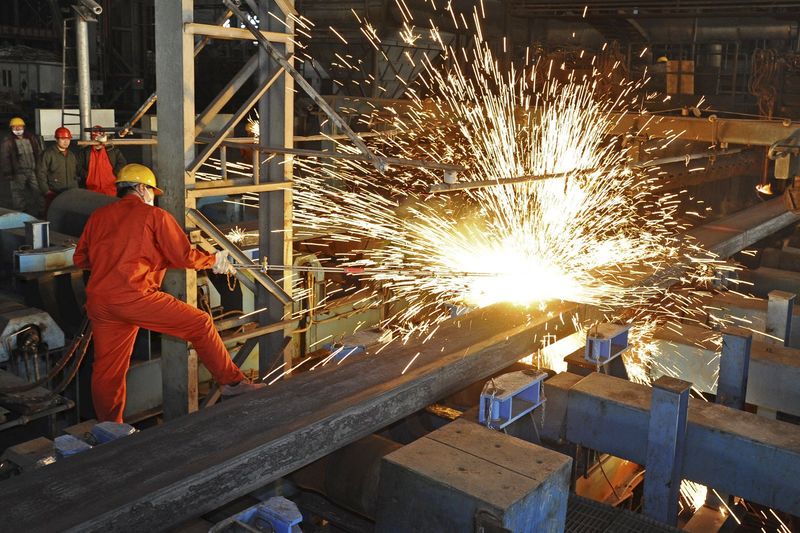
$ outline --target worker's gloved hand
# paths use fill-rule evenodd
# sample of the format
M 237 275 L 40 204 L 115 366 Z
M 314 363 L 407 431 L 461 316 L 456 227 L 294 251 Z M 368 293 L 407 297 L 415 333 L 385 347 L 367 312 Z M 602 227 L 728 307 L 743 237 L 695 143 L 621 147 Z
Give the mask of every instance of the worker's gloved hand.
M 233 275 L 237 272 L 234 267 L 231 263 L 228 257 L 228 253 L 225 251 L 218 251 L 215 255 L 216 259 L 215 263 L 212 268 L 212 271 L 217 274 L 224 274 Z

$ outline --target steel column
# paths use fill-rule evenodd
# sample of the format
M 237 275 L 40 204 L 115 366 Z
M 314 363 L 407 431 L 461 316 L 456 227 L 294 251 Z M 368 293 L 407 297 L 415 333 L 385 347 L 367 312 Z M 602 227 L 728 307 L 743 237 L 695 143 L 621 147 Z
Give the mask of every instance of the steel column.
M 658 521 L 672 525 L 677 525 L 678 503 L 680 491 L 682 464 L 685 446 L 688 402 L 691 383 L 666 376 L 663 376 L 653 383 L 647 446 L 646 465 L 644 488 L 644 511 L 646 515 Z
M 775 337 L 780 337 L 782 345 L 789 346 L 791 334 L 791 323 L 793 312 L 793 307 L 796 296 L 795 294 L 778 290 L 774 290 L 768 293 L 768 299 L 766 325 L 766 333 Z M 778 343 L 780 342 L 773 339 L 768 340 Z
M 263 43 L 258 49 L 260 85 L 278 76 L 272 87 L 258 102 L 260 121 L 259 146 L 293 147 L 293 121 L 294 83 L 279 63 L 270 58 L 270 51 Z M 266 258 L 270 264 L 293 265 L 292 218 L 292 189 L 259 193 L 258 219 L 259 223 L 259 253 L 262 260 Z M 267 30 L 293 32 L 294 23 L 274 0 L 258 0 L 258 17 Z M 264 377 L 277 363 L 282 351 L 284 333 L 279 331 L 263 336 L 259 343 L 259 374 Z M 291 306 L 260 288 L 256 296 L 256 308 L 267 307 L 267 312 L 259 314 L 259 325 L 264 326 L 284 320 L 291 311 Z M 258 182 L 287 182 L 292 180 L 292 166 L 284 157 L 276 156 L 266 161 L 259 157 Z M 273 48 L 292 65 L 293 43 L 276 43 Z M 291 276 L 285 276 L 283 290 L 286 295 L 291 295 Z M 287 365 L 291 365 L 292 352 L 288 349 L 284 354 Z M 278 17 L 288 26 L 288 30 L 278 21 L 273 17 Z M 289 2 L 288 8 L 293 9 L 293 2 Z
M 193 0 L 175 0 L 167 2 L 155 2 L 155 18 L 158 22 L 155 29 L 156 49 L 156 90 L 160 100 L 157 113 L 159 130 L 157 178 L 165 194 L 159 198 L 159 205 L 171 213 L 181 226 L 185 226 L 185 210 L 194 207 L 194 200 L 185 194 L 186 185 L 194 182 L 194 175 L 184 170 L 194 157 L 194 47 L 193 36 L 183 32 L 183 25 L 193 21 Z M 197 363 L 189 357 L 186 342 L 165 335 L 162 339 L 162 370 L 164 397 L 163 414 L 167 420 L 197 410 Z M 169 270 L 163 286 L 167 292 L 192 305 L 196 305 L 196 272 L 192 270 Z
M 722 354 L 720 360 L 716 399 L 716 403 L 736 409 L 743 410 L 745 405 L 752 339 L 752 334 L 741 328 L 734 327 L 723 330 L 723 339 Z

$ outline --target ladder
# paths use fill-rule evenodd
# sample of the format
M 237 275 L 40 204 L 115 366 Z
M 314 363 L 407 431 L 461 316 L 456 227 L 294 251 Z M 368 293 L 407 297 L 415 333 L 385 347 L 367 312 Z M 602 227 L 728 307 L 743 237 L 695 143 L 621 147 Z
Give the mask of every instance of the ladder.
M 63 19 L 62 38 L 62 82 L 61 105 L 61 126 L 66 127 L 75 132 L 80 132 L 80 118 L 78 96 L 78 75 L 76 42 L 76 18 L 72 17 Z

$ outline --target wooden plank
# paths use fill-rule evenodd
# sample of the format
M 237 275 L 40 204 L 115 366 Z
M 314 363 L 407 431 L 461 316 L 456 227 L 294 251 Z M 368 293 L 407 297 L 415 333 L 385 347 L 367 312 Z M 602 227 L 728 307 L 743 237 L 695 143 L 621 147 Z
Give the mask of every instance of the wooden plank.
M 78 529 L 83 531 L 104 530 L 124 531 L 163 530 L 226 503 L 416 411 L 457 390 L 502 369 L 536 349 L 543 334 L 565 334 L 572 330 L 572 321 L 559 315 L 575 307 L 565 302 L 533 317 L 512 306 L 497 306 L 477 311 L 443 326 L 431 341 L 398 347 L 341 366 L 309 372 L 260 391 L 212 407 L 109 444 L 42 470 L 0 483 L 0 500 L 4 502 L 4 522 L 21 531 Z M 402 375 L 403 368 L 416 356 L 414 364 Z
M 252 41 L 254 36 L 247 29 L 224 27 L 218 25 L 197 23 L 184 23 L 184 32 L 193 35 L 203 35 L 217 39 L 228 40 L 245 40 Z M 293 35 L 286 33 L 266 31 L 260 32 L 271 42 L 287 43 L 292 41 Z
M 249 193 L 257 193 L 291 189 L 293 183 L 289 182 L 269 182 L 265 183 L 215 187 L 205 187 L 201 189 L 187 189 L 186 194 L 191 197 L 198 198 L 212 196 L 233 195 Z

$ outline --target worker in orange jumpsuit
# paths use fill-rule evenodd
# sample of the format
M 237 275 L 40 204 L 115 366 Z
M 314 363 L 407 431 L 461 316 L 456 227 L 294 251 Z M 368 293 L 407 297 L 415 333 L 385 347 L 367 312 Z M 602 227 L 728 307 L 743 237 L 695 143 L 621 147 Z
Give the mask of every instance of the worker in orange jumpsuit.
M 167 268 L 213 269 L 215 273 L 231 273 L 235 272 L 224 251 L 210 254 L 194 249 L 176 220 L 164 210 L 153 206 L 155 196 L 161 194 L 152 171 L 144 165 L 128 164 L 119 172 L 116 183 L 121 200 L 98 209 L 91 215 L 80 238 L 74 256 L 74 262 L 78 267 L 92 271 L 86 290 L 87 297 L 86 310 L 92 324 L 94 343 L 94 362 L 92 376 L 92 397 L 98 421 L 122 422 L 126 396 L 126 377 L 137 332 L 141 327 L 191 342 L 201 360 L 222 387 L 222 396 L 234 396 L 265 386 L 247 382 L 227 352 L 210 316 L 206 313 L 159 290 Z

